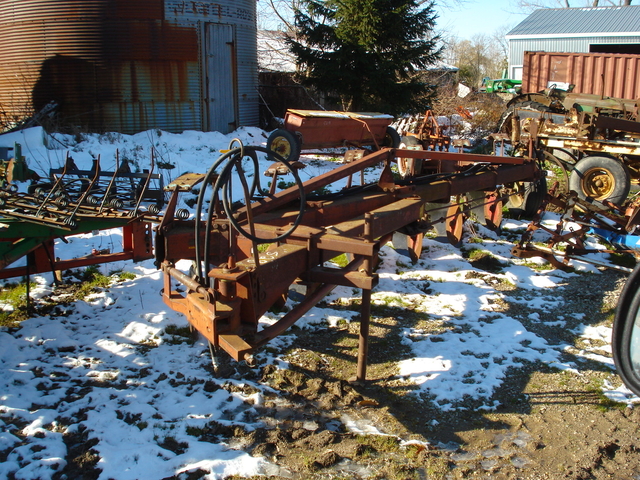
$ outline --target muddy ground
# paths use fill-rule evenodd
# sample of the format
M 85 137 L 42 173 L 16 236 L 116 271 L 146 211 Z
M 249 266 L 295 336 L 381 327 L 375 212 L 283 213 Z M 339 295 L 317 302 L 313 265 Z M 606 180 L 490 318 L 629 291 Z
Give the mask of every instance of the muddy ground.
M 566 351 L 567 360 L 581 363 L 580 373 L 561 371 L 543 364 L 531 364 L 525 369 L 514 370 L 493 396 L 502 405 L 494 411 L 481 410 L 471 403 L 462 411 L 442 412 L 428 397 L 415 395 L 411 385 L 396 376 L 395 362 L 408 354 L 396 334 L 403 325 L 415 321 L 406 313 L 389 307 L 376 307 L 371 333 L 369 379 L 366 386 L 355 386 L 348 381 L 355 371 L 358 327 L 357 322 L 338 329 L 300 333 L 299 341 L 287 356 L 293 367 L 289 370 L 276 370 L 272 365 L 253 372 L 245 369 L 244 375 L 255 375 L 276 392 L 266 399 L 262 408 L 266 428 L 251 432 L 217 432 L 254 455 L 264 456 L 275 465 L 272 478 L 317 479 L 362 478 L 385 479 L 448 479 L 471 478 L 502 479 L 640 479 L 640 409 L 614 403 L 602 395 L 601 386 L 607 380 L 619 385 L 619 380 L 607 365 L 575 356 L 581 349 L 580 339 L 570 332 L 572 324 L 547 335 L 548 343 L 576 345 Z M 626 276 L 606 270 L 602 275 L 583 275 L 573 278 L 558 293 L 565 297 L 564 311 L 585 312 L 592 325 L 611 325 L 617 298 Z M 507 288 L 503 308 L 533 330 L 536 326 L 527 322 L 528 308 L 509 303 L 509 297 L 534 294 Z M 361 428 L 361 433 L 350 433 L 343 427 L 348 424 Z M 385 436 L 366 434 L 374 428 Z M 198 478 L 196 471 L 188 478 Z
M 509 314 L 553 345 L 567 344 L 563 360 L 579 364 L 577 371 L 562 371 L 538 362 L 511 371 L 491 398 L 501 405 L 491 412 L 470 401 L 458 410 L 444 411 L 426 394 L 418 394 L 411 383 L 397 375 L 397 362 L 411 355 L 410 348 L 401 342 L 400 332 L 421 322 L 426 329 L 424 314 L 394 307 L 373 305 L 367 385 L 356 385 L 348 381 L 355 374 L 359 323 L 296 332 L 297 340 L 285 355 L 291 367 L 283 371 L 270 364 L 252 368 L 227 360 L 210 372 L 220 381 L 208 381 L 200 387 L 207 391 L 224 388 L 230 391 L 241 388 L 223 379 L 234 378 L 252 380 L 261 384 L 262 403 L 255 407 L 263 427 L 252 431 L 211 422 L 208 427 L 189 433 L 200 440 L 225 444 L 270 461 L 269 476 L 275 479 L 489 479 L 640 479 L 640 409 L 614 403 L 601 394 L 604 382 L 619 386 L 620 380 L 607 364 L 590 360 L 580 353 L 583 347 L 598 352 L 597 340 L 585 345 L 585 340 L 572 332 L 582 318 L 568 313 L 584 313 L 589 324 L 611 326 L 617 300 L 626 276 L 607 269 L 600 274 L 582 274 L 568 278 L 563 288 L 552 289 L 564 302 L 551 313 L 539 313 L 542 321 L 532 322 L 528 316 L 535 310 L 527 308 L 522 298 L 535 298 L 536 291 L 522 290 L 503 282 L 500 288 L 504 297 L 495 308 Z M 68 447 L 67 467 L 53 476 L 57 479 L 95 479 L 101 475 L 91 433 L 79 431 L 64 440 Z M 172 478 L 186 480 L 206 478 L 205 472 L 196 470 Z M 567 324 L 561 328 L 540 327 L 562 314 Z M 160 446 L 178 453 L 182 446 L 165 443 Z M 599 354 L 610 356 L 605 341 Z M 358 310 L 358 305 L 342 305 L 338 308 Z M 243 392 L 251 395 L 253 387 L 245 386 Z

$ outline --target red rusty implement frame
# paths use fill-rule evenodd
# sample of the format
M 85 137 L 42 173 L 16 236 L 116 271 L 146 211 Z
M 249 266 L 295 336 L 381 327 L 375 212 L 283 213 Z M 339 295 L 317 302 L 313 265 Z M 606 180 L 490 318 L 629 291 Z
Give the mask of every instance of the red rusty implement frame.
M 423 232 L 431 227 L 425 213 L 425 202 L 444 201 L 470 191 L 486 191 L 488 198 L 499 202 L 498 191 L 502 185 L 514 182 L 536 180 L 540 174 L 536 163 L 533 159 L 427 151 L 382 149 L 303 183 L 285 159 L 265 148 L 246 146 L 227 153 L 217 161 L 208 173 L 196 179 L 188 178 L 183 186 L 180 178 L 173 183 L 174 190 L 156 236 L 156 264 L 164 273 L 163 299 L 171 308 L 184 314 L 192 325 L 214 346 L 222 348 L 237 360 L 250 359 L 252 352 L 290 327 L 337 285 L 362 289 L 359 350 L 356 380 L 363 383 L 366 376 L 371 294 L 379 279 L 374 271 L 380 248 L 398 231 L 408 231 L 413 240 L 410 247 L 418 257 Z M 266 153 L 281 162 L 296 179 L 296 186 L 255 200 L 246 178 L 253 176 L 243 170 L 243 160 L 257 153 Z M 382 167 L 378 183 L 353 188 L 328 196 L 311 198 L 313 192 L 379 163 Z M 272 306 L 281 305 L 293 282 L 306 286 L 307 294 L 300 303 L 269 327 L 260 330 L 259 319 Z M 399 156 L 415 158 L 423 162 L 438 165 L 435 174 L 396 181 L 389 167 Z M 173 215 L 180 192 L 200 181 L 204 183 L 200 190 L 195 220 L 178 220 Z M 245 207 L 234 210 L 232 203 L 223 190 L 235 168 L 245 192 Z M 330 268 L 324 263 L 340 254 L 348 254 L 351 262 L 343 268 Z M 176 268 L 176 262 L 184 259 L 194 261 L 194 273 L 187 275 Z M 183 293 L 171 286 L 176 282 L 187 287 Z M 211 199 L 207 213 L 203 209 L 210 192 Z M 264 243 L 271 244 L 259 253 L 257 246 Z
M 140 218 L 133 219 L 127 218 L 81 218 L 78 223 L 78 228 L 72 232 L 60 228 L 30 223 L 21 219 L 1 218 L 0 222 L 3 226 L 0 230 L 0 279 L 4 279 L 47 272 L 56 272 L 93 265 L 126 260 L 140 261 L 153 258 L 151 224 Z M 104 229 L 122 227 L 122 252 L 105 251 L 95 252 L 85 256 L 71 259 L 59 259 L 55 252 L 54 239 Z M 25 255 L 28 255 L 27 266 L 7 267 Z

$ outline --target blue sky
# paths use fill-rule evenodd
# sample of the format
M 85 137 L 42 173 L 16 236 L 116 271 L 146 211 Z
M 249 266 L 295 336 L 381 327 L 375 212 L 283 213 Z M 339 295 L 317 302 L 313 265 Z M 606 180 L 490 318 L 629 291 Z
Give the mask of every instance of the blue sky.
M 498 29 L 506 25 L 514 27 L 528 15 L 514 13 L 517 9 L 514 5 L 517 0 L 464 0 L 462 5 L 445 8 L 441 5 L 454 3 L 446 0 L 436 0 L 436 11 L 439 17 L 437 21 L 437 29 L 443 31 L 447 34 L 454 35 L 460 39 L 469 39 L 476 34 L 484 34 L 491 35 Z M 258 2 L 258 11 L 265 13 L 259 19 L 259 28 L 275 29 L 279 27 L 280 23 L 265 2 Z
M 439 3 L 436 7 L 439 17 L 437 21 L 437 29 L 442 30 L 461 39 L 469 39 L 476 34 L 484 34 L 491 35 L 498 29 L 506 25 L 513 27 L 526 18 L 527 14 L 516 14 L 515 0 L 467 0 L 464 5 L 458 7 L 442 8 Z

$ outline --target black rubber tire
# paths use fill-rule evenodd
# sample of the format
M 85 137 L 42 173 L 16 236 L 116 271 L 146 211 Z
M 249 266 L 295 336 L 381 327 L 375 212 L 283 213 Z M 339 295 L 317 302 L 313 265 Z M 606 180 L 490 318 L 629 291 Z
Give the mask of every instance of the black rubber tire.
M 550 152 L 555 157 L 560 160 L 564 164 L 566 169 L 569 171 L 573 168 L 578 161 L 578 157 L 576 154 L 579 152 L 573 152 L 566 149 L 557 148 L 553 148 Z
M 640 264 L 633 271 L 627 280 L 619 297 L 613 324 L 612 339 L 612 352 L 617 371 L 627 387 L 637 395 L 640 395 L 640 372 L 637 367 L 637 354 L 636 352 L 638 335 L 640 334 L 636 320 L 640 311 Z
M 270 134 L 267 141 L 267 148 L 277 153 L 285 159 L 290 162 L 298 160 L 301 152 L 302 145 L 298 135 L 290 131 L 283 129 L 277 129 Z
M 570 189 L 576 192 L 581 199 L 599 202 L 606 200 L 620 206 L 626 199 L 629 193 L 631 184 L 631 177 L 628 169 L 620 160 L 606 156 L 588 156 L 577 162 L 570 175 L 569 184 Z
M 538 211 L 542 203 L 547 192 L 546 178 L 543 177 L 533 182 L 523 182 L 519 183 L 521 194 L 517 195 L 516 199 L 511 198 L 507 201 L 506 206 L 514 216 L 518 216 L 533 217 Z
M 401 142 L 400 136 L 394 128 L 389 126 L 387 127 L 385 136 L 382 141 L 380 145 L 381 148 L 398 148 Z

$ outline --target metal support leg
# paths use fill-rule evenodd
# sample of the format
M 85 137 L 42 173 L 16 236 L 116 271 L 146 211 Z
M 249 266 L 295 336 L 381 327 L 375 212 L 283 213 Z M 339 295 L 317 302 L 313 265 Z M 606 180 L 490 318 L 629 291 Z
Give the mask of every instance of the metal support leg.
M 354 383 L 362 385 L 366 382 L 366 375 L 368 351 L 368 342 L 370 322 L 371 290 L 362 290 L 362 296 L 361 315 L 360 324 L 359 345 L 358 356 L 357 375 Z
M 362 289 L 362 298 L 361 313 L 357 370 L 355 383 L 363 386 L 366 380 L 366 375 L 368 351 L 368 342 L 370 322 L 371 300 L 371 289 Z M 374 220 L 374 216 L 370 213 L 365 213 L 364 238 L 369 241 L 372 241 L 372 224 Z M 373 262 L 371 258 L 367 258 L 363 263 L 363 268 L 367 275 L 371 275 L 373 270 Z

